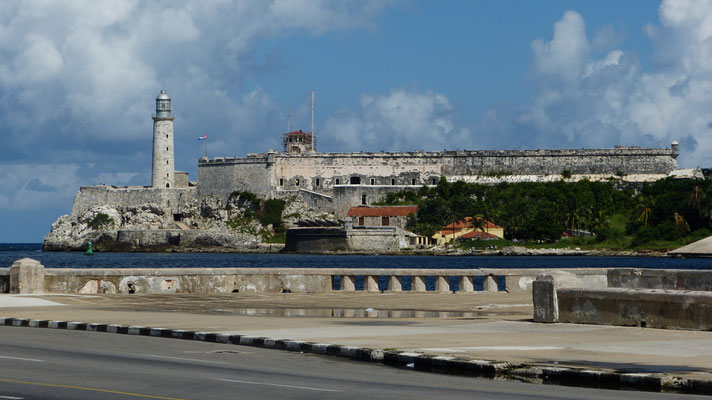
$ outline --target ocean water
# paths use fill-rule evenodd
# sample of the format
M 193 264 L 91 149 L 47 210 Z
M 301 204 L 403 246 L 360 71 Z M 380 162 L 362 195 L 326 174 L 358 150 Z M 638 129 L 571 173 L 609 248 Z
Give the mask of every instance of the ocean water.
M 47 268 L 224 268 L 228 267 L 241 268 L 391 268 L 416 269 L 420 268 L 443 269 L 488 268 L 574 268 L 597 267 L 622 267 L 668 269 L 712 269 L 712 259 L 702 258 L 683 259 L 675 258 L 645 257 L 552 256 L 519 256 L 515 257 L 495 256 L 416 256 L 366 255 L 332 255 L 227 253 L 126 253 L 96 252 L 94 256 L 86 256 L 81 252 L 41 252 L 41 244 L 0 244 L 0 268 L 10 266 L 13 261 L 26 257 L 38 260 Z

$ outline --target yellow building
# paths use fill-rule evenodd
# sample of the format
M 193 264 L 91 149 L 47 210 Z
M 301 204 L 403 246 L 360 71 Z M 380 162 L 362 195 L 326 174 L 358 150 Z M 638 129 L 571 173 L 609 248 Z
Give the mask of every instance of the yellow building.
M 504 238 L 504 228 L 489 221 L 485 220 L 481 227 L 475 227 L 472 217 L 466 217 L 464 221 L 459 221 L 444 227 L 433 235 L 432 239 L 437 242 L 437 245 L 443 245 L 450 242 L 454 239 L 463 238 L 479 237 L 483 239 L 498 237 L 496 238 Z M 473 234 L 473 232 L 482 232 L 482 234 Z M 478 221 L 483 218 L 477 217 Z

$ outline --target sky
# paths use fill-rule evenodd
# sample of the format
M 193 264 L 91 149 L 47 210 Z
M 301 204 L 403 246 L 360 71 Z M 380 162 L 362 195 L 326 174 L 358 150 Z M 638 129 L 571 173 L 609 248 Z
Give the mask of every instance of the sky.
M 289 123 L 292 129 L 311 130 L 311 90 L 316 92 L 315 127 L 319 152 L 396 151 L 466 149 L 604 148 L 619 145 L 669 147 L 672 141 L 680 142 L 680 167 L 712 166 L 712 34 L 712 0 L 601 0 L 594 2 L 551 0 L 540 2 L 513 0 L 335 0 L 155 1 L 0 1 L 0 166 L 0 242 L 41 242 L 59 216 L 70 213 L 73 198 L 82 185 L 150 185 L 154 99 L 164 87 L 173 100 L 176 169 L 189 172 L 192 180 L 197 180 L 197 160 L 205 150 L 197 136 L 208 134 L 208 156 L 236 156 L 277 149 Z

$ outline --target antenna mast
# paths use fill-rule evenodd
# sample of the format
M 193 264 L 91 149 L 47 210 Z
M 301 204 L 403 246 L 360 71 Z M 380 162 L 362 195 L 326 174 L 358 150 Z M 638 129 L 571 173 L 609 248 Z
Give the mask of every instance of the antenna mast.
M 312 151 L 316 152 L 315 143 L 315 135 L 314 124 L 315 104 L 315 93 L 312 89 L 312 122 L 311 131 L 312 135 L 311 139 Z
M 291 132 L 291 111 L 289 103 L 288 104 L 288 127 L 287 131 L 288 133 Z

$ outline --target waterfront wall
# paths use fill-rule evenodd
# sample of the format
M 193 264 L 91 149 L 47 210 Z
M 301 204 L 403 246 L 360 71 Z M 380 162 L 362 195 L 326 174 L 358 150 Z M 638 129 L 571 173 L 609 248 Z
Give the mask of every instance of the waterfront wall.
M 359 269 L 319 268 L 179 268 L 157 269 L 148 268 L 114 269 L 78 269 L 73 268 L 43 269 L 40 278 L 33 269 L 33 278 L 42 284 L 45 293 L 89 294 L 106 293 L 145 294 L 152 293 L 226 293 L 279 292 L 283 290 L 294 292 L 355 292 L 357 279 L 363 279 L 365 291 L 403 291 L 403 280 L 410 280 L 411 291 L 426 291 L 425 280 L 430 277 L 435 279 L 435 290 L 441 292 L 459 291 L 464 292 L 474 292 L 474 279 L 482 279 L 485 291 L 496 291 L 501 289 L 511 292 L 529 292 L 537 275 L 554 272 L 546 269 Z M 583 285 L 593 282 L 605 282 L 606 269 L 589 268 L 557 270 L 579 281 Z M 22 262 L 34 269 L 36 260 L 23 259 Z M 342 283 L 334 290 L 334 283 L 337 278 Z M 450 284 L 457 281 L 457 289 Z M 500 287 L 500 281 L 504 281 L 504 287 Z M 379 286 L 379 281 L 388 283 Z
M 533 285 L 534 318 L 536 322 L 557 322 L 646 327 L 651 328 L 701 330 L 712 330 L 712 277 L 709 271 L 693 270 L 653 270 L 623 268 L 607 270 L 607 287 L 599 288 L 574 287 L 551 276 L 539 276 Z

